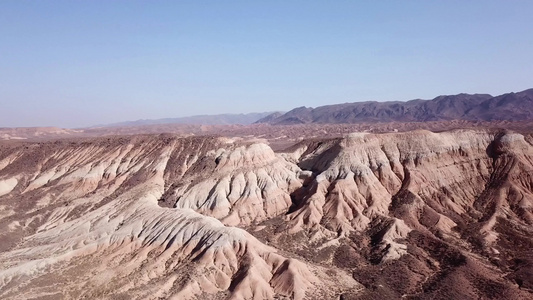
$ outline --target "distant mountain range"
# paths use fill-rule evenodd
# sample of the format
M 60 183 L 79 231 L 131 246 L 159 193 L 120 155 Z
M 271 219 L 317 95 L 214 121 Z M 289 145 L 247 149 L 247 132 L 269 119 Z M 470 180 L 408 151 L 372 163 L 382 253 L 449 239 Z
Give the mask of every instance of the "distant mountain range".
M 389 122 L 393 121 L 406 122 L 440 121 L 453 120 L 486 121 L 506 120 L 510 121 L 533 120 L 533 88 L 521 92 L 504 94 L 494 97 L 488 94 L 462 94 L 437 97 L 431 100 L 422 100 L 418 99 L 405 102 L 396 101 L 388 102 L 359 102 L 322 106 L 315 108 L 302 107 L 296 108 L 284 114 L 276 113 L 266 116 L 255 123 L 266 123 L 274 125 L 306 124 L 311 123 L 352 123 L 375 122 Z
M 204 115 L 199 115 L 186 117 L 155 119 L 145 119 L 134 121 L 129 121 L 117 123 L 95 126 L 93 127 L 118 127 L 141 126 L 147 125 L 170 124 L 180 124 L 203 125 L 230 125 L 239 124 L 246 125 L 251 124 L 270 115 L 282 114 L 278 112 L 264 112 L 262 113 L 232 114 Z
M 496 97 L 488 94 L 464 94 L 439 96 L 431 100 L 425 100 L 417 99 L 404 102 L 400 101 L 380 102 L 375 101 L 347 103 L 322 106 L 314 108 L 308 107 L 299 107 L 285 113 L 281 112 L 272 112 L 237 114 L 200 115 L 187 117 L 137 120 L 96 126 L 92 127 L 123 127 L 170 124 L 211 125 L 233 125 L 237 124 L 246 125 L 257 123 L 276 125 L 309 124 L 311 123 L 322 124 L 361 123 L 386 122 L 415 122 L 456 120 L 477 121 L 512 121 L 533 120 L 533 88 L 521 92 L 504 94 Z

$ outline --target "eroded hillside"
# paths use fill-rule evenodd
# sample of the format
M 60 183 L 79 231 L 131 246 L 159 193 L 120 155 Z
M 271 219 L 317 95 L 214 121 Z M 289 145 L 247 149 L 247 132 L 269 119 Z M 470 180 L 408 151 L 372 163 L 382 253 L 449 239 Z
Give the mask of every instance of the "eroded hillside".
M 181 137 L 170 135 L 152 135 L 88 139 L 80 141 L 9 143 L 0 146 L 0 251 L 0 299 L 46 298 L 53 299 L 299 299 L 467 298 L 531 298 L 533 290 L 533 228 L 533 149 L 530 138 L 511 132 L 476 130 L 456 130 L 439 133 L 424 131 L 382 134 L 353 133 L 341 138 L 304 140 L 281 152 L 274 152 L 269 145 L 254 140 L 207 137 Z

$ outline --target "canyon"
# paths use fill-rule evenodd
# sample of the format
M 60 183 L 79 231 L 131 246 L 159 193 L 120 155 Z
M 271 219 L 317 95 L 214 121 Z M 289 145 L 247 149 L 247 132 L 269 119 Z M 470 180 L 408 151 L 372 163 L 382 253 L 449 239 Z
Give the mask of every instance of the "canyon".
M 227 135 L 138 134 L 22 141 L 11 140 L 0 143 L 0 248 L 0 299 L 415 299 L 484 298 L 528 299 L 533 294 L 533 257 L 530 250 L 533 245 L 533 135 L 521 125 L 515 130 L 489 128 L 451 129 L 439 132 L 419 129 L 402 132 L 349 132 L 333 131 L 321 135 L 311 126 L 307 132 L 300 126 L 260 135 L 245 135 L 240 127 Z M 300 138 L 292 138 L 286 132 L 301 132 Z

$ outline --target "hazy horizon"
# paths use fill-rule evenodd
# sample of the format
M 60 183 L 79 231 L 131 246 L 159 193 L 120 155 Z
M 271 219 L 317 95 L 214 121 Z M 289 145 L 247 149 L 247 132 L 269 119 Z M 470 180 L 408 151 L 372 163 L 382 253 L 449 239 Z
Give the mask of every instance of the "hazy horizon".
M 71 128 L 145 119 L 175 118 L 199 115 L 232 114 L 288 110 L 302 106 L 314 107 L 347 102 L 431 99 L 440 95 L 485 93 L 495 95 L 532 88 L 533 67 L 533 21 L 529 16 L 533 2 L 475 1 L 464 2 L 392 1 L 373 3 L 358 1 L 269 1 L 265 3 L 242 1 L 162 2 L 112 1 L 1 1 L 0 6 L 0 121 L 0 127 L 53 126 Z

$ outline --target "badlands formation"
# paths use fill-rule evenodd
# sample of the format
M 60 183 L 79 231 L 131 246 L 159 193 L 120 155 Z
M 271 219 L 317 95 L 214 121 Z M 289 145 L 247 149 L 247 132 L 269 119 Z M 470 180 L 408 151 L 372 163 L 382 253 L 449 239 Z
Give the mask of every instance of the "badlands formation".
M 0 147 L 0 299 L 453 299 L 532 299 L 533 295 L 533 140 L 529 133 L 477 128 L 452 130 L 438 133 L 424 130 L 395 133 L 350 133 L 338 138 L 317 137 L 274 146 L 267 140 L 205 136 L 182 136 L 175 134 L 98 137 L 50 141 L 3 141 Z

